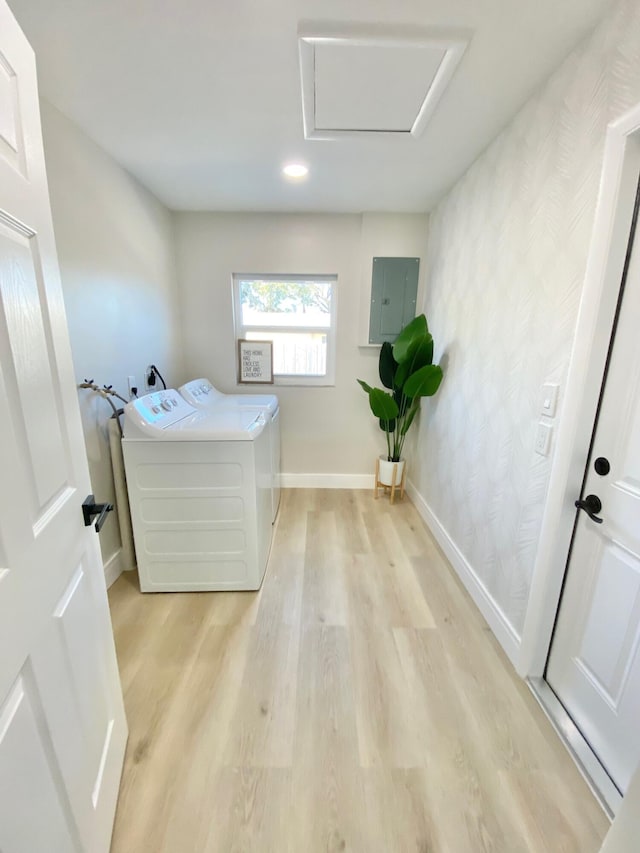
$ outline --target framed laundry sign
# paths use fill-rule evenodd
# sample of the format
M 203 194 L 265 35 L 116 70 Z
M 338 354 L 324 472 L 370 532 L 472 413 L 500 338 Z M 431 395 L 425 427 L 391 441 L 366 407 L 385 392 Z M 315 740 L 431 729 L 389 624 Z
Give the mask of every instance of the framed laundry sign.
M 238 343 L 239 373 L 239 383 L 248 384 L 273 384 L 273 345 L 271 341 L 259 341 L 240 339 Z

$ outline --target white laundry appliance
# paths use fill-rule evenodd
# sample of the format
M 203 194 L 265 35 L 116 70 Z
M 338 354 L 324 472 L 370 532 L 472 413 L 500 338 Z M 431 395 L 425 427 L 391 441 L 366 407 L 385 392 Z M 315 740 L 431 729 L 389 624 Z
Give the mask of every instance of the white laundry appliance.
M 175 389 L 167 389 L 133 400 L 125 406 L 123 450 L 141 591 L 145 592 L 164 591 L 254 590 L 260 587 L 266 567 L 272 538 L 271 507 L 271 449 L 265 414 L 257 410 L 223 409 L 210 412 L 194 408 Z
M 272 465 L 272 521 L 275 521 L 280 501 L 280 474 L 281 460 L 280 417 L 279 402 L 277 396 L 273 395 L 226 394 L 215 388 L 209 380 L 201 378 L 189 382 L 181 386 L 179 390 L 183 397 L 193 406 L 204 411 L 214 411 L 222 409 L 256 410 L 264 412 L 267 418 L 267 429 L 270 441 Z

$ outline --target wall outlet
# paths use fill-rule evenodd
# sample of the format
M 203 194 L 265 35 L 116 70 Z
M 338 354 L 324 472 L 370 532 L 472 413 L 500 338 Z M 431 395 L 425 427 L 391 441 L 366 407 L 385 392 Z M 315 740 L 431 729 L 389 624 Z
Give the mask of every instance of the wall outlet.
M 137 393 L 138 387 L 135 376 L 131 375 L 127 377 L 128 385 L 128 391 L 130 399 L 134 397 Z
M 534 448 L 537 453 L 543 456 L 548 456 L 550 451 L 552 433 L 553 429 L 552 425 L 539 421 L 537 429 Z

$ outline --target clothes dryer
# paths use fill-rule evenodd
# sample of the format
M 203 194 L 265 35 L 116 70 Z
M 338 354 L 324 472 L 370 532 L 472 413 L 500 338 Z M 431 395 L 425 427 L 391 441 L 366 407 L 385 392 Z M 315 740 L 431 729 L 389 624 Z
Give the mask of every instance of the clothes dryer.
M 254 409 L 262 412 L 266 415 L 271 453 L 271 468 L 272 484 L 271 489 L 272 521 L 275 521 L 280 501 L 280 484 L 281 450 L 279 401 L 276 395 L 225 394 L 214 387 L 210 381 L 204 378 L 200 378 L 180 386 L 179 390 L 182 396 L 193 406 L 204 411 L 214 411 L 225 409 L 250 410 Z

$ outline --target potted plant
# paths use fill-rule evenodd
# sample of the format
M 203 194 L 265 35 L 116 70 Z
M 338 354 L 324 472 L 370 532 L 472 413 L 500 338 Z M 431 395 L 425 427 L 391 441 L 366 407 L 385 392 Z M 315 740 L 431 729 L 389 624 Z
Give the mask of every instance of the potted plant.
M 357 380 L 368 395 L 370 407 L 386 436 L 387 454 L 380 457 L 376 466 L 376 494 L 378 483 L 392 487 L 392 498 L 395 491 L 395 486 L 404 483 L 405 463 L 402 452 L 407 433 L 419 409 L 421 397 L 434 396 L 440 386 L 443 374 L 440 366 L 433 364 L 433 339 L 429 331 L 425 315 L 421 314 L 413 319 L 400 333 L 393 344 L 386 342 L 382 344 L 379 360 L 379 373 L 381 382 L 388 391 L 372 387 L 362 380 Z

